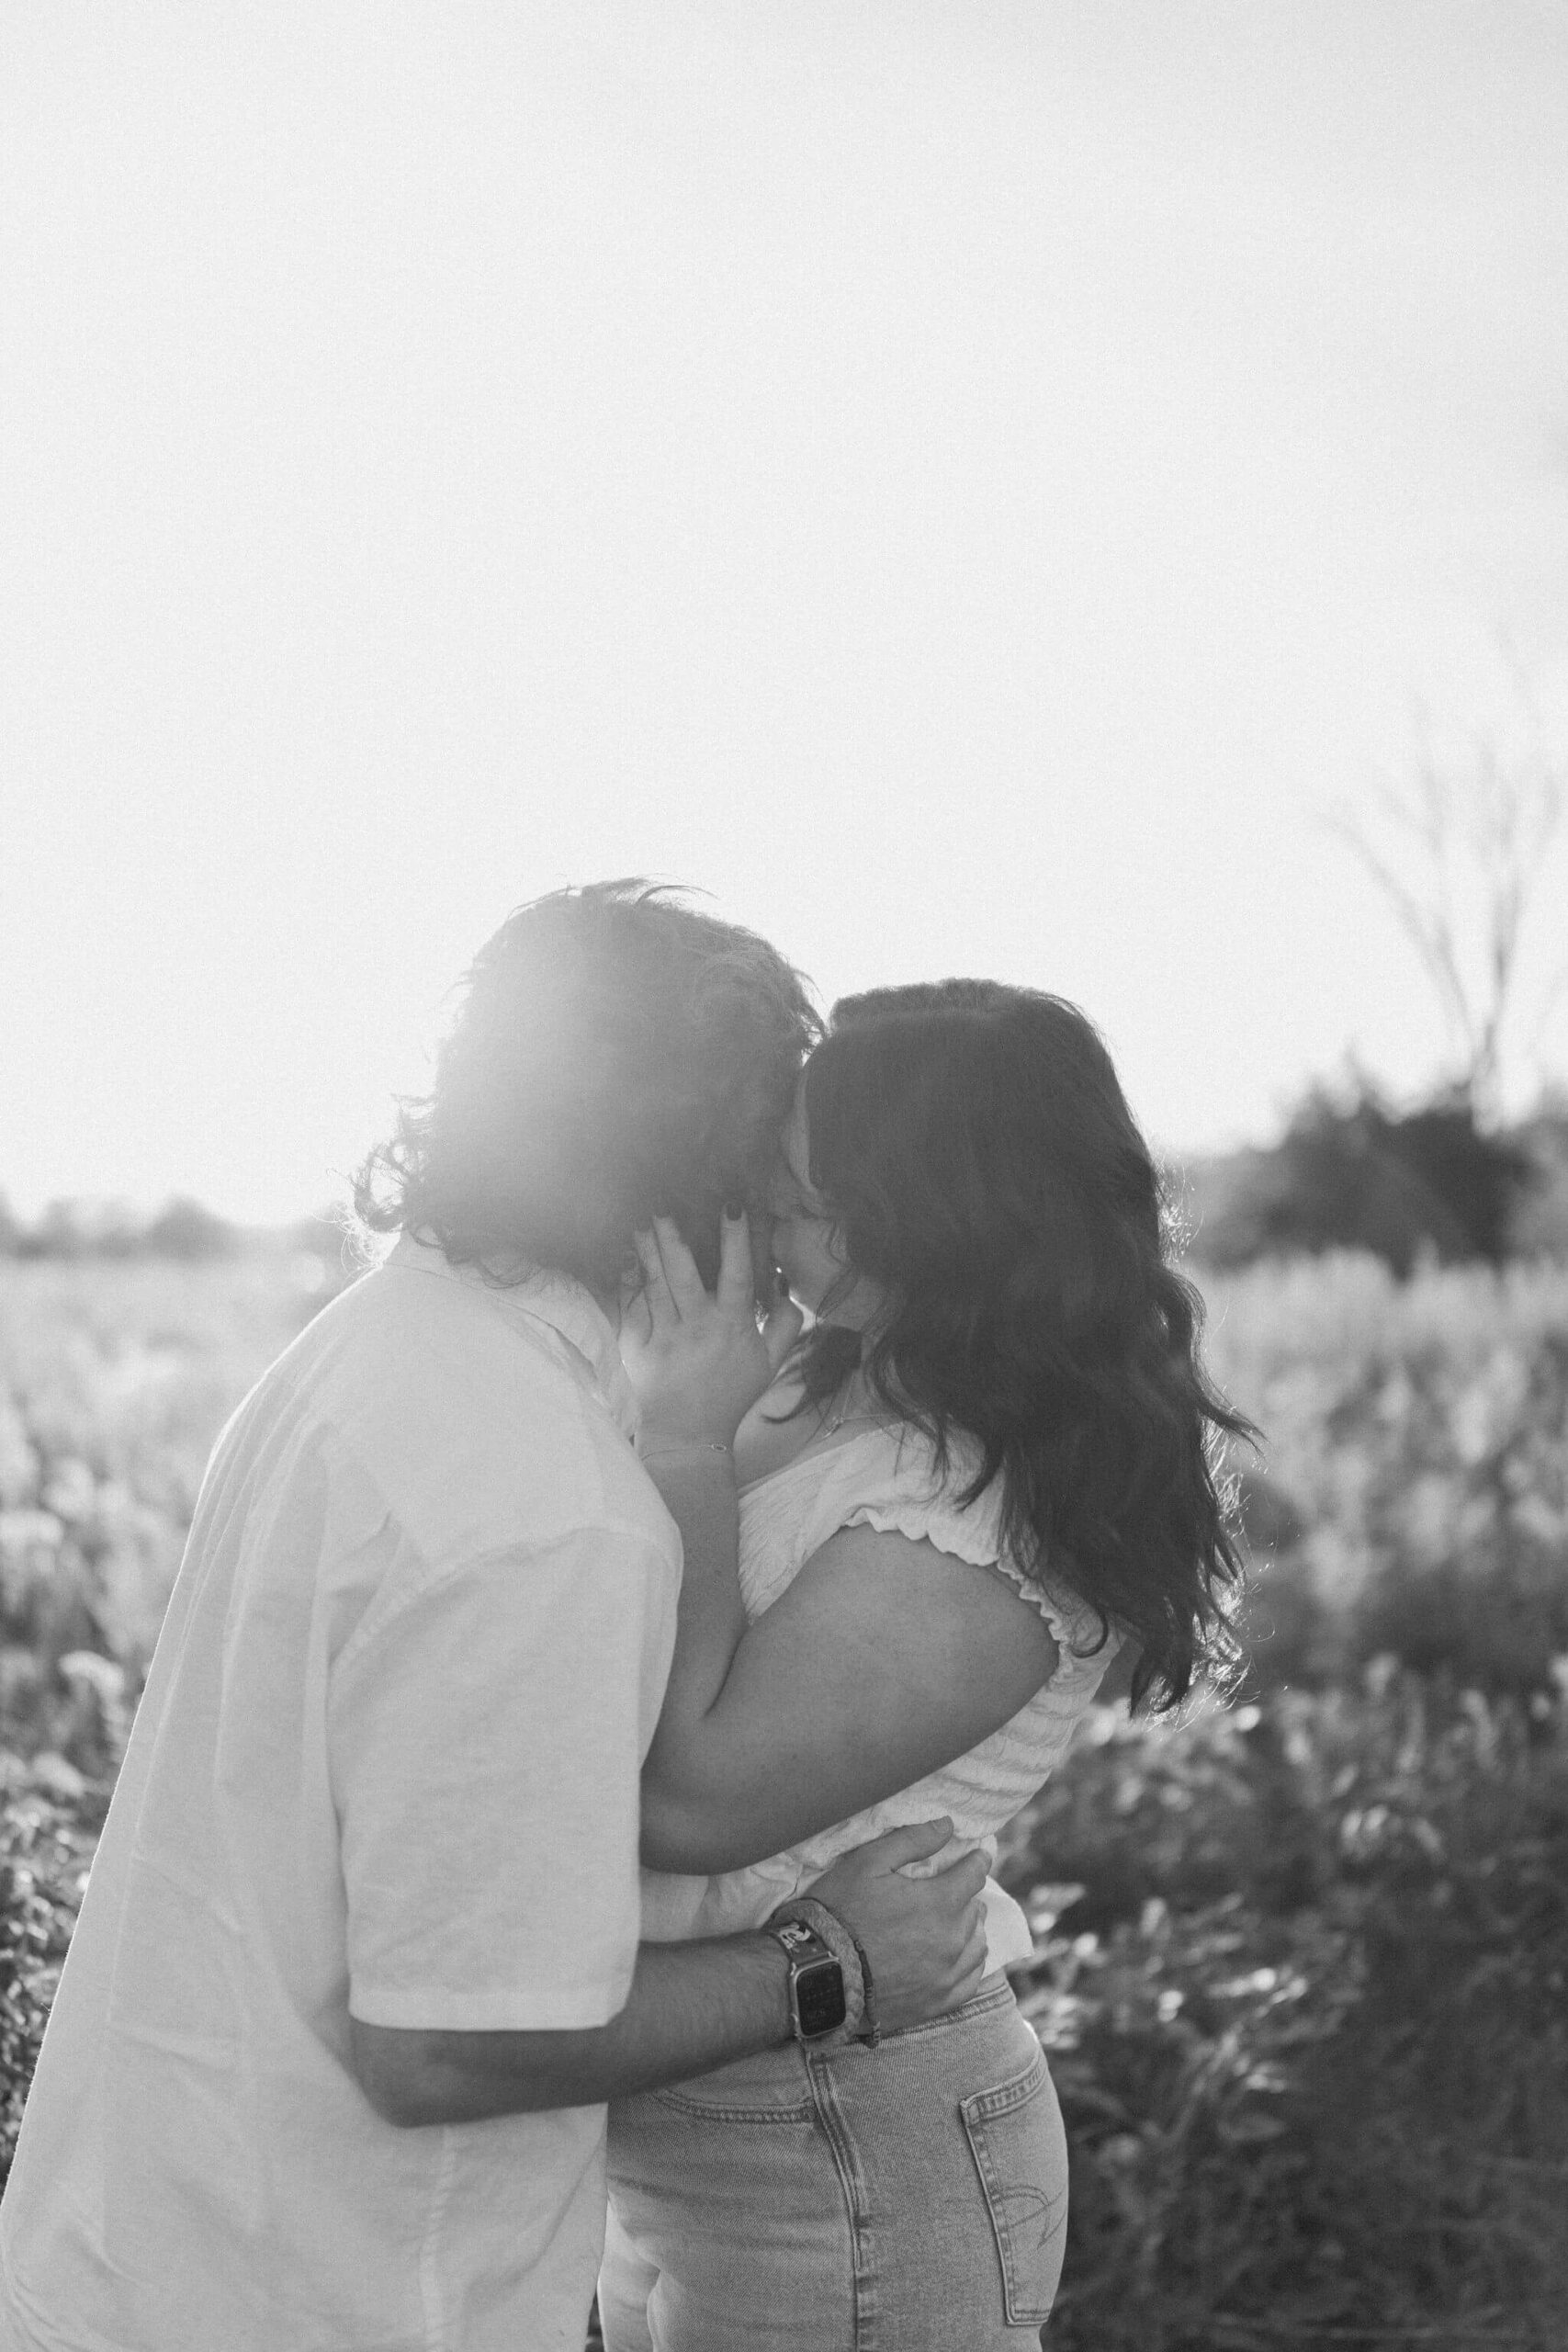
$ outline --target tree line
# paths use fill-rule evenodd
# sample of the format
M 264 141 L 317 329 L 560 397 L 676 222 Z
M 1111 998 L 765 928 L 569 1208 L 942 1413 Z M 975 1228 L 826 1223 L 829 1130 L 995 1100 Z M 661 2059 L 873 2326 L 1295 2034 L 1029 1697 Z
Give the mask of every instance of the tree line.
M 192 1197 L 178 1195 L 152 1210 L 138 1210 L 124 1202 L 66 1198 L 51 1201 L 31 1222 L 18 1216 L 0 1193 L 0 1259 L 74 1261 L 152 1259 L 194 1263 L 231 1259 L 258 1249 L 286 1248 L 337 1257 L 343 1241 L 343 1222 L 329 1212 L 276 1228 L 260 1228 L 233 1224 Z
M 1529 1118 L 1506 1127 L 1482 1124 L 1472 1095 L 1458 1088 L 1401 1111 L 1363 1077 L 1340 1089 L 1314 1087 L 1299 1104 L 1277 1144 L 1170 1165 L 1168 1181 L 1176 1222 L 1185 1250 L 1201 1263 L 1229 1270 L 1264 1260 L 1358 1249 L 1380 1258 L 1403 1278 L 1424 1263 L 1502 1262 L 1516 1258 L 1568 1258 L 1568 1096 L 1548 1097 Z M 30 1223 L 13 1214 L 0 1194 L 0 1259 L 71 1261 L 162 1260 L 198 1264 L 282 1247 L 339 1260 L 344 1226 L 329 1212 L 275 1230 L 241 1227 L 184 1195 L 141 1214 L 122 1204 L 76 1200 L 53 1201 Z

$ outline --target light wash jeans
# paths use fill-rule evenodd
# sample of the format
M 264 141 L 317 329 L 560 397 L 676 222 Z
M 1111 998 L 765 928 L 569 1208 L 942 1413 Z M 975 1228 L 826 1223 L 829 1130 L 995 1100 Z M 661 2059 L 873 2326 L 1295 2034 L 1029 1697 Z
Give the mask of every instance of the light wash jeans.
M 1050 2310 L 1061 2269 L 1067 2205 L 1066 2146 L 1055 2093 L 1034 2032 L 1021 2018 L 1005 1977 L 993 1976 L 964 2008 L 866 2048 L 858 2044 L 823 2055 L 788 2046 L 610 2108 L 610 2216 L 599 2300 L 607 2352 L 979 2352 L 1032 2345 Z

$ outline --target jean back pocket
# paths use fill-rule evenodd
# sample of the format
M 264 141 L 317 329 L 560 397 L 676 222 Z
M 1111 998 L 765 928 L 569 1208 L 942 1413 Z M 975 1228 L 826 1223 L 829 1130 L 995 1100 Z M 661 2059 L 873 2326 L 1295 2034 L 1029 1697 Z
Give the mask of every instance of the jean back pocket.
M 1062 2268 L 1067 2206 L 1066 2147 L 1059 2108 L 1043 2055 L 1038 2052 L 1024 2071 L 995 2088 L 962 2099 L 961 2111 L 990 2217 L 1000 2264 L 1006 2315 L 1010 2324 L 1040 2324 L 1049 2316 Z

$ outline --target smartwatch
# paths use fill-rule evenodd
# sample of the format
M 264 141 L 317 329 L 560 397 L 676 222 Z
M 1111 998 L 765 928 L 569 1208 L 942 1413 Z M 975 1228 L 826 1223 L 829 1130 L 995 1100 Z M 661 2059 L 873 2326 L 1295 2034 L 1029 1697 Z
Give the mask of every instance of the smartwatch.
M 789 1959 L 789 2001 L 793 2035 L 801 2042 L 818 2041 L 843 2026 L 848 2013 L 841 1966 L 825 1942 L 811 1928 L 794 1921 L 766 1927 L 765 1930 L 782 1945 Z

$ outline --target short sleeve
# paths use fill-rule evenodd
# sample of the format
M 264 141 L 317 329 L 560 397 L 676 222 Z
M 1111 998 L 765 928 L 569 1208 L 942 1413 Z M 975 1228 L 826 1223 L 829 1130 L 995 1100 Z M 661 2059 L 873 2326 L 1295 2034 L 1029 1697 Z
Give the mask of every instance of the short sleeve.
M 1047 1623 L 1065 1661 L 1097 1637 L 1097 1623 L 1082 1602 L 1054 1592 L 1023 1569 L 1004 1543 L 999 1480 L 986 1487 L 967 1505 L 959 1500 L 974 1467 L 956 1453 L 945 1478 L 940 1476 L 929 1447 L 905 1442 L 883 1478 L 860 1483 L 857 1499 L 842 1512 L 841 1526 L 861 1525 L 925 1542 L 957 1559 L 998 1570 Z
M 605 2024 L 627 1998 L 638 1938 L 638 1777 L 668 1670 L 674 1621 L 672 1571 L 652 1547 L 630 1532 L 590 1529 L 540 1551 L 513 1550 L 445 1575 L 339 1663 L 329 1705 L 329 1755 L 341 1829 L 351 2012 L 368 2025 L 449 2030 L 571 2030 Z

